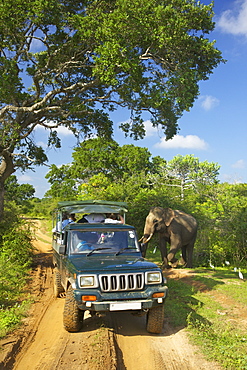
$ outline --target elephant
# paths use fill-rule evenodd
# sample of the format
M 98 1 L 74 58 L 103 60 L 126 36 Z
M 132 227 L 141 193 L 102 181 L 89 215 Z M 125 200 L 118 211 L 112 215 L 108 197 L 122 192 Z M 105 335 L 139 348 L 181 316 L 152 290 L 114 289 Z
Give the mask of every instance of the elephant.
M 182 251 L 182 262 L 187 268 L 192 268 L 192 258 L 194 245 L 196 238 L 198 225 L 196 220 L 194 217 L 179 210 L 174 210 L 170 208 L 162 208 L 157 206 L 151 208 L 149 213 L 146 219 L 143 237 L 138 241 L 142 242 L 142 256 L 145 257 L 148 244 L 154 233 L 159 233 L 159 247 L 164 267 L 168 268 L 170 267 L 169 263 L 173 264 L 178 260 L 174 257 L 176 253 L 181 247 Z M 166 245 L 167 241 L 170 245 L 170 249 L 167 255 Z

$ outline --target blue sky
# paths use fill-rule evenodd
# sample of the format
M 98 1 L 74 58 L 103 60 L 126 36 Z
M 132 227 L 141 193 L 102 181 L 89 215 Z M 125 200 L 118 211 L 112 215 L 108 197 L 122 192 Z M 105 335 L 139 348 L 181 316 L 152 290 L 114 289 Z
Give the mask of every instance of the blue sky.
M 185 155 L 192 154 L 202 161 L 217 162 L 221 167 L 219 181 L 232 183 L 247 182 L 247 52 L 247 0 L 215 0 L 214 8 L 216 27 L 209 37 L 216 40 L 216 47 L 222 52 L 223 58 L 228 61 L 216 68 L 208 80 L 200 83 L 200 95 L 190 112 L 186 112 L 178 122 L 180 129 L 177 135 L 171 141 L 166 141 L 162 132 L 152 128 L 149 121 L 145 121 L 146 135 L 144 140 L 134 141 L 124 135 L 118 128 L 119 123 L 128 119 L 128 112 L 120 109 L 112 114 L 115 129 L 113 138 L 121 145 L 133 143 L 134 145 L 148 148 L 154 157 L 158 155 L 169 161 L 177 154 Z M 76 142 L 72 134 L 64 128 L 60 128 L 59 132 L 62 143 L 62 148 L 58 150 L 48 150 L 49 164 L 53 163 L 58 166 L 70 163 L 73 150 Z M 16 172 L 19 183 L 28 183 L 33 185 L 36 190 L 35 196 L 42 198 L 49 187 L 44 175 L 49 171 L 48 167 L 44 166 L 36 168 L 35 172 L 29 171 L 24 174 Z M 46 133 L 42 128 L 38 128 L 35 133 L 35 140 L 46 149 Z M 207 4 L 211 2 L 205 0 L 201 2 Z

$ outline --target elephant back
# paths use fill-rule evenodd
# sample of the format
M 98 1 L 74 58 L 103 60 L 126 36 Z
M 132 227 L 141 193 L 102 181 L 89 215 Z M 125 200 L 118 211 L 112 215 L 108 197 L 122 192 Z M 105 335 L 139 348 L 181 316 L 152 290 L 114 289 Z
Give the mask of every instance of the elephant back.
M 196 219 L 191 215 L 179 210 L 176 210 L 174 211 L 175 215 L 174 221 L 181 225 L 186 231 L 186 235 L 188 231 L 191 234 L 195 234 L 196 236 L 198 225 Z

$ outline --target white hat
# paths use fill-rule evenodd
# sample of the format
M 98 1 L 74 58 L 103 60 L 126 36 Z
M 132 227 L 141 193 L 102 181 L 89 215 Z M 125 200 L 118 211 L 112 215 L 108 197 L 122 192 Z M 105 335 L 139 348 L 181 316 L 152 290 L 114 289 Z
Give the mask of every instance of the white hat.
M 84 218 L 90 223 L 99 223 L 104 222 L 105 218 L 105 215 L 104 214 L 96 213 L 92 213 L 90 214 L 85 216 Z

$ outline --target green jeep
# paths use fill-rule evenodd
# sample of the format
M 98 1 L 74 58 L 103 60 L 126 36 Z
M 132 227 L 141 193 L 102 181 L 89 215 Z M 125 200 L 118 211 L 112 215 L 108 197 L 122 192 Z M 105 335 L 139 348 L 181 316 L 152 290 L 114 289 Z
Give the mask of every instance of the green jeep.
M 70 332 L 75 332 L 81 329 L 84 313 L 88 309 L 93 316 L 96 312 L 119 311 L 130 311 L 134 314 L 147 314 L 147 331 L 151 333 L 161 333 L 164 319 L 164 303 L 168 289 L 161 271 L 155 264 L 147 261 L 141 256 L 141 252 L 136 233 L 135 228 L 124 223 L 126 208 L 126 204 L 122 202 L 97 201 L 82 201 L 60 202 L 55 212 L 53 234 L 54 291 L 56 298 L 65 294 L 65 302 L 63 320 L 65 329 Z M 74 222 L 68 223 L 63 229 L 62 224 L 63 215 L 72 213 L 80 216 L 87 215 L 121 215 L 121 221 L 95 222 Z

